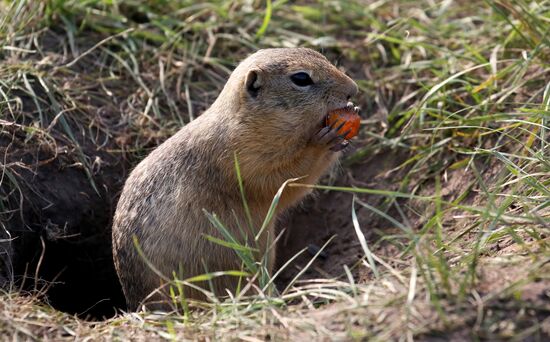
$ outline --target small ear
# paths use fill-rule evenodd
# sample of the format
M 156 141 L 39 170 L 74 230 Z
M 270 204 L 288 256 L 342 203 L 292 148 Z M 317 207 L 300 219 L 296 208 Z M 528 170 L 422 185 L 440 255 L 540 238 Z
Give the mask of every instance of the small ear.
M 252 97 L 256 97 L 257 96 L 262 85 L 261 70 L 257 69 L 253 69 L 249 71 L 248 72 L 245 79 L 245 86 L 247 91 Z

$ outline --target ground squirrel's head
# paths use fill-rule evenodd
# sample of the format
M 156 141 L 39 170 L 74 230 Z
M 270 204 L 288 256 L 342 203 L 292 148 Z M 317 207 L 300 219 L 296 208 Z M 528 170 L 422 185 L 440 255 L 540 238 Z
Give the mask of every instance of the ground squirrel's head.
M 276 129 L 284 136 L 286 132 L 296 137 L 296 132 L 303 132 L 304 137 L 318 129 L 328 112 L 334 109 L 345 107 L 350 98 L 356 94 L 358 89 L 356 83 L 333 65 L 322 54 L 307 48 L 276 48 L 260 50 L 248 57 L 235 69 L 221 95 L 227 99 L 228 96 L 240 96 L 231 102 L 238 106 L 242 121 L 260 125 L 259 130 L 265 129 L 271 132 Z

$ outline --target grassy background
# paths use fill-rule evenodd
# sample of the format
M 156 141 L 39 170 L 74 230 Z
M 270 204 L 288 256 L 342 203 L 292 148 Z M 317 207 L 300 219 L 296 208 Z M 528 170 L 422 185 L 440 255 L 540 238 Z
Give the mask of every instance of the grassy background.
M 380 241 L 363 239 L 368 223 L 351 217 L 364 253 L 363 276 L 301 283 L 277 298 L 258 296 L 209 305 L 206 310 L 185 315 L 132 314 L 93 324 L 76 319 L 14 292 L 0 298 L 0 333 L 29 339 L 120 338 L 144 337 L 179 338 L 317 339 L 396 339 L 427 338 L 544 340 L 550 336 L 549 249 L 550 164 L 548 147 L 550 108 L 550 3 L 546 1 L 267 1 L 110 1 L 104 0 L 28 1 L 0 1 L 0 131 L 4 147 L 16 140 L 18 149 L 42 148 L 60 165 L 76 166 L 94 188 L 111 162 L 120 177 L 149 151 L 202 112 L 214 100 L 235 64 L 257 48 L 277 46 L 309 46 L 322 52 L 358 82 L 361 92 L 356 101 L 369 115 L 353 151 L 342 160 L 346 171 L 390 153 L 402 159 L 397 167 L 378 172 L 394 185 L 389 189 L 350 187 L 337 181 L 327 190 L 357 193 L 356 205 L 382 218 L 393 230 L 379 231 L 379 238 L 393 246 L 393 254 L 382 254 Z M 19 190 L 27 180 L 18 176 L 24 168 L 36 169 L 46 160 L 21 160 L 4 148 L 1 179 L 3 223 L 24 212 L 25 200 Z M 367 201 L 372 196 L 383 196 L 383 205 L 373 206 Z

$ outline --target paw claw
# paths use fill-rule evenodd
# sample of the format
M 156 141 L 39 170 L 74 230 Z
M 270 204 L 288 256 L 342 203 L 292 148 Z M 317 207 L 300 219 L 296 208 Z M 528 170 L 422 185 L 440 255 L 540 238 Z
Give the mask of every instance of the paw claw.
M 344 132 L 341 134 L 339 134 L 339 137 L 343 138 L 341 139 L 345 139 L 345 138 L 351 131 L 351 129 L 348 129 L 348 130 Z
M 330 150 L 334 152 L 338 152 L 343 150 L 347 147 L 349 146 L 349 141 L 345 140 L 344 140 L 339 143 L 331 147 Z
M 322 146 L 327 146 L 330 151 L 337 152 L 342 150 L 346 148 L 350 143 L 345 139 L 346 135 L 351 131 L 349 130 L 340 134 L 338 133 L 345 124 L 345 122 L 340 122 L 342 123 L 337 123 L 330 126 L 326 126 L 322 128 L 316 133 L 312 139 L 313 142 Z M 335 128 L 336 124 L 339 125 Z
M 346 124 L 346 121 L 342 121 L 341 123 L 336 129 L 337 132 L 341 130 L 340 129 Z

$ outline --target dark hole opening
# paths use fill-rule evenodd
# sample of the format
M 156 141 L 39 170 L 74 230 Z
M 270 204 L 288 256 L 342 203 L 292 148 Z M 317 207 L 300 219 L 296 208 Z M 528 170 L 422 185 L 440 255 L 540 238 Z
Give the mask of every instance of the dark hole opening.
M 113 317 L 121 310 L 125 310 L 125 302 L 121 287 L 115 271 L 112 259 L 110 237 L 103 234 L 95 237 L 80 239 L 74 238 L 52 241 L 44 240 L 44 249 L 40 238 L 35 235 L 31 237 L 26 237 L 25 249 L 29 251 L 34 250 L 27 260 L 22 260 L 16 265 L 15 274 L 20 276 L 16 284 L 23 285 L 23 290 L 42 294 L 45 301 L 55 309 L 72 314 L 87 320 L 100 320 Z M 35 273 L 39 263 L 38 274 L 38 282 L 35 282 Z M 21 280 L 21 275 L 26 272 L 25 281 Z

